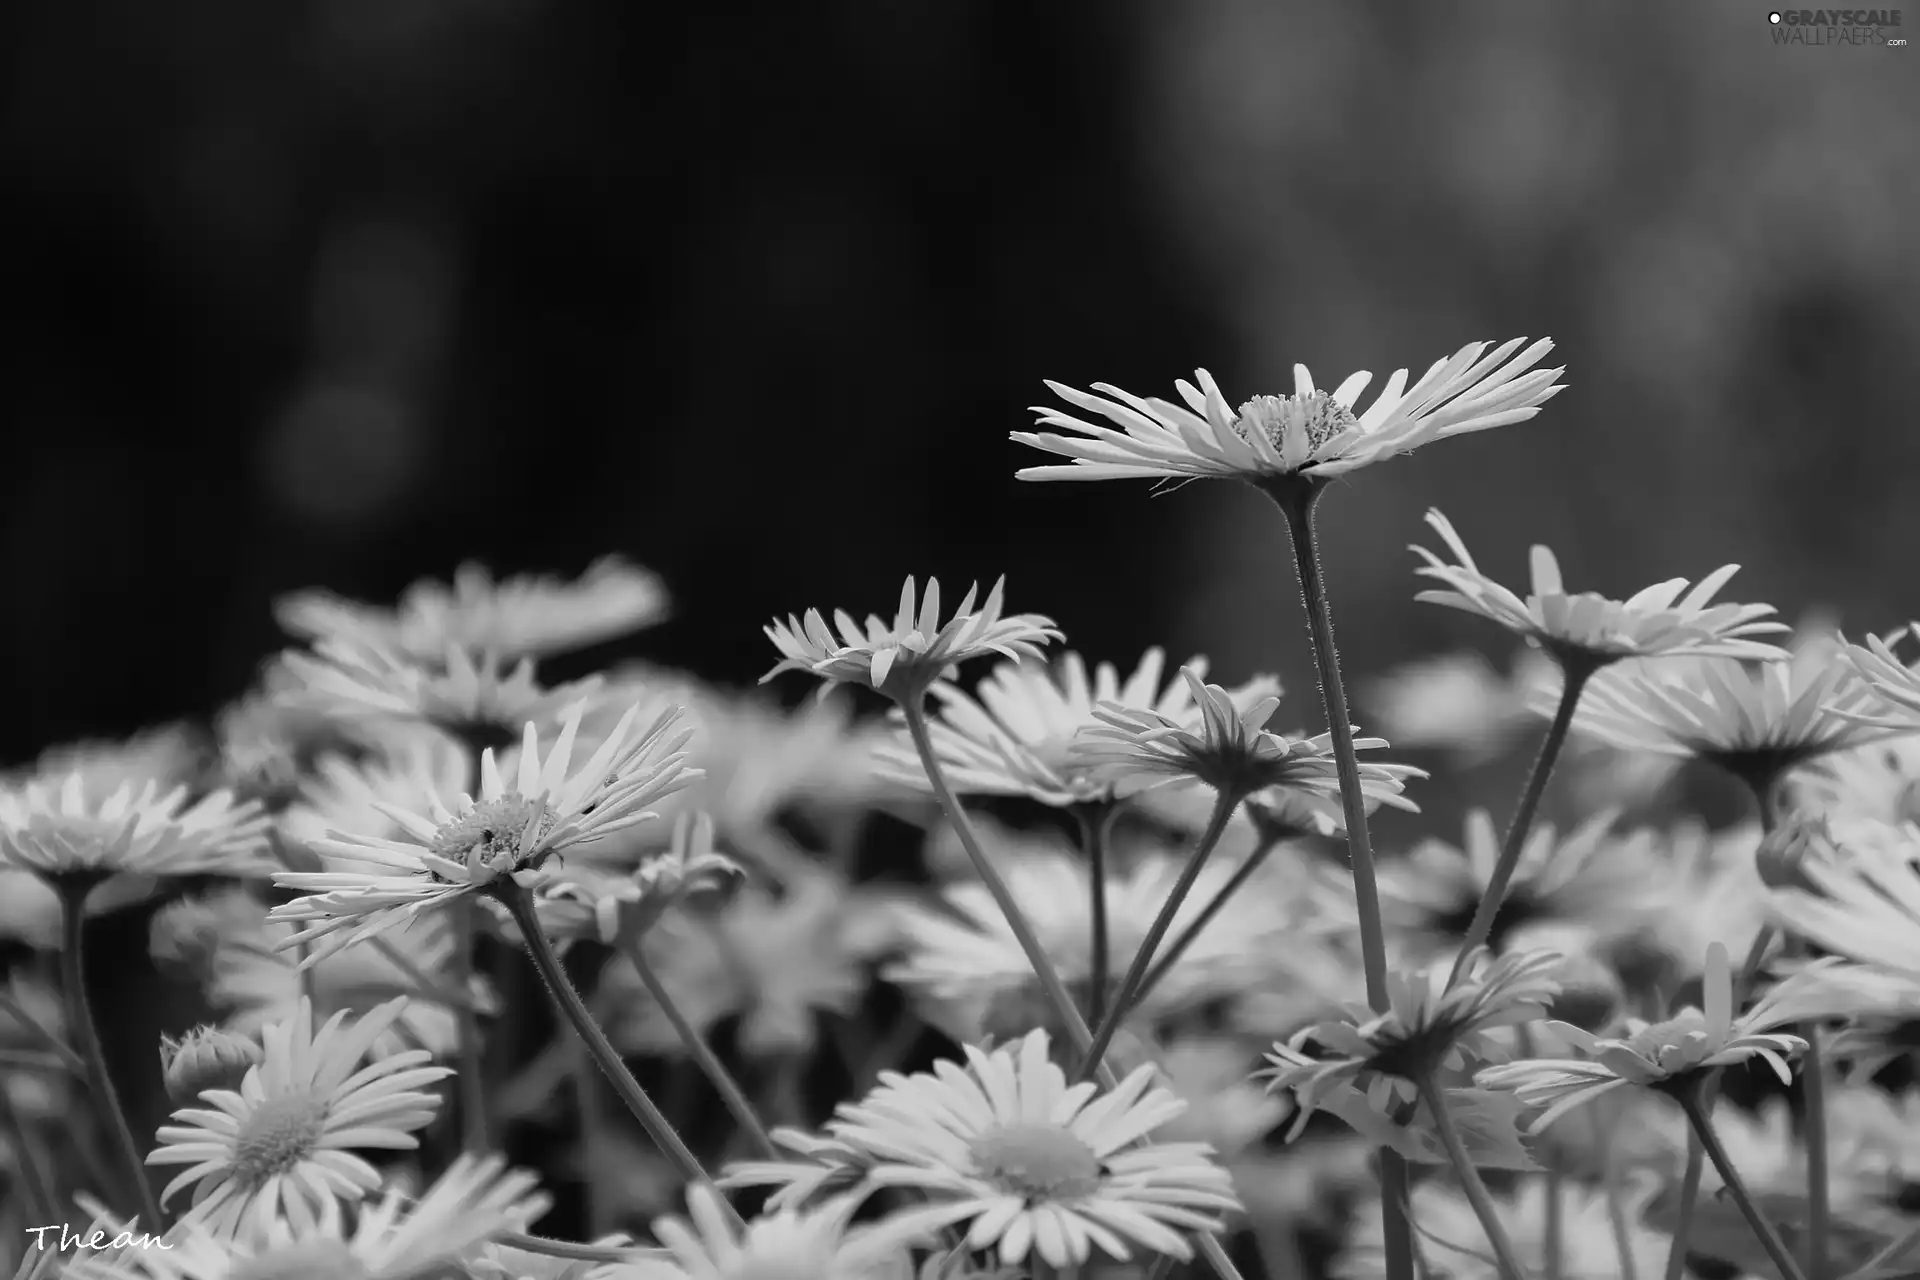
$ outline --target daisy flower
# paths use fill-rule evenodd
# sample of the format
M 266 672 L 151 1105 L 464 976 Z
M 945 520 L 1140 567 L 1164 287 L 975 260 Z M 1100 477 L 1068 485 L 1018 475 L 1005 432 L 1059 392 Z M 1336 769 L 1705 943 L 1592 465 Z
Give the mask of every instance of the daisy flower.
M 189 805 L 184 785 L 162 792 L 158 783 L 124 784 L 108 796 L 89 796 L 84 774 L 68 773 L 64 778 L 30 781 L 17 788 L 0 790 L 0 866 L 27 871 L 51 881 L 69 876 L 98 879 L 120 872 L 166 876 L 213 874 L 241 877 L 264 875 L 272 866 L 266 842 L 268 820 L 256 804 L 236 803 L 230 792 L 216 791 Z
M 1481 572 L 1451 523 L 1435 508 L 1425 518 L 1457 560 L 1450 564 L 1423 547 L 1410 547 L 1427 562 L 1417 573 L 1442 585 L 1420 592 L 1415 599 L 1478 614 L 1563 658 L 1577 655 L 1583 664 L 1605 664 L 1624 658 L 1686 654 L 1757 660 L 1785 658 L 1785 651 L 1751 637 L 1789 630 L 1785 624 L 1771 620 L 1772 606 L 1709 603 L 1738 570 L 1738 565 L 1725 565 L 1689 590 L 1686 579 L 1670 579 L 1620 602 L 1594 593 L 1568 593 L 1551 549 L 1537 544 L 1531 550 L 1531 594 L 1523 599 Z
M 1219 1231 L 1221 1215 L 1238 1210 L 1227 1172 L 1214 1164 L 1201 1143 L 1138 1143 L 1184 1110 L 1184 1103 L 1151 1083 L 1156 1069 L 1144 1065 L 1099 1098 L 1093 1083 L 1071 1084 L 1050 1057 L 1046 1033 L 1038 1031 L 990 1053 L 967 1045 L 968 1068 L 941 1061 L 931 1074 L 883 1077 L 893 1087 L 842 1109 L 830 1135 L 879 1159 L 869 1176 L 880 1185 L 916 1188 L 941 1207 L 940 1221 L 964 1227 L 969 1249 L 995 1248 L 1002 1263 L 1019 1263 L 1031 1254 L 1057 1268 L 1083 1265 L 1097 1252 L 1124 1261 L 1138 1248 L 1187 1260 L 1193 1253 L 1182 1233 Z
M 653 1232 L 671 1258 L 610 1267 L 607 1280 L 760 1280 L 775 1276 L 819 1277 L 823 1280 L 886 1280 L 906 1269 L 908 1247 L 921 1242 L 939 1227 L 938 1215 L 923 1209 L 900 1212 L 866 1226 L 849 1225 L 865 1195 L 846 1195 L 810 1211 L 785 1210 L 762 1216 L 737 1229 L 730 1221 L 720 1197 L 712 1188 L 695 1185 L 687 1190 L 688 1218 L 666 1217 L 653 1222 Z
M 1837 819 L 1900 825 L 1920 822 L 1920 735 L 1908 735 L 1827 754 L 1794 776 L 1789 783 L 1789 801 L 1795 807 L 1827 812 Z
M 1660 1007 L 1684 981 L 1700 975 L 1702 959 L 1714 943 L 1744 957 L 1773 917 L 1769 894 L 1757 871 L 1757 854 L 1762 835 L 1754 822 L 1715 834 L 1691 821 L 1666 832 L 1646 829 L 1615 837 L 1610 858 L 1640 869 L 1647 879 L 1647 895 L 1637 910 L 1625 910 L 1598 929 L 1593 953 L 1616 972 L 1628 990 L 1644 996 L 1660 994 Z
M 1035 614 L 1002 615 L 1004 578 L 997 582 L 977 612 L 973 607 L 978 586 L 970 587 L 950 622 L 941 623 L 939 582 L 930 578 L 916 608 L 915 580 L 907 578 L 892 623 L 870 614 L 863 629 L 844 611 L 834 612 L 835 631 L 829 629 L 818 610 L 766 626 L 764 632 L 783 657 L 762 679 L 762 683 L 787 670 L 802 670 L 832 684 L 849 683 L 868 686 L 900 702 L 917 701 L 931 685 L 955 672 L 962 662 L 996 652 L 1016 661 L 1037 656 L 1043 645 L 1064 638 L 1049 618 Z
M 1859 675 L 1880 702 L 1903 714 L 1900 718 L 1910 733 L 1920 714 L 1920 672 L 1900 660 L 1891 646 L 1908 637 L 1920 639 L 1920 623 L 1909 623 L 1904 636 L 1897 632 L 1889 638 L 1869 637 L 1866 645 L 1845 645 L 1842 652 L 1845 660 Z
M 1564 835 L 1549 825 L 1536 825 L 1528 835 L 1489 940 L 1495 949 L 1516 930 L 1541 922 L 1590 922 L 1599 928 L 1654 905 L 1652 876 L 1659 869 L 1647 855 L 1649 841 L 1620 841 L 1611 833 L 1616 814 L 1603 811 Z M 1379 890 L 1402 925 L 1427 935 L 1437 948 L 1463 936 L 1492 877 L 1502 841 L 1489 812 L 1475 809 L 1467 815 L 1463 843 L 1457 848 L 1441 840 L 1426 840 L 1406 858 L 1381 869 Z
M 1629 1018 L 1624 1036 L 1601 1037 L 1564 1022 L 1548 1021 L 1544 1029 L 1590 1056 L 1586 1059 L 1534 1059 L 1485 1068 L 1476 1077 L 1481 1086 L 1512 1090 L 1521 1101 L 1546 1108 L 1530 1128 L 1537 1134 L 1562 1114 L 1616 1088 L 1631 1084 L 1670 1093 L 1695 1085 L 1710 1070 L 1759 1058 L 1772 1068 L 1784 1085 L 1793 1078 L 1786 1060 L 1805 1048 L 1805 1041 L 1796 1036 L 1772 1033 L 1772 1028 L 1803 1019 L 1809 1013 L 1804 990 L 1787 981 L 1776 985 L 1742 1016 L 1734 1017 L 1731 972 L 1725 947 L 1715 944 L 1708 951 L 1703 987 L 1703 1008 L 1689 1007 L 1657 1024 Z
M 1706 760 L 1756 788 L 1766 789 L 1790 771 L 1826 755 L 1896 735 L 1899 731 L 1859 719 L 1871 696 L 1863 680 L 1839 658 L 1834 643 L 1816 638 L 1801 638 L 1788 662 L 1751 665 L 1729 658 L 1700 659 L 1681 667 L 1634 662 L 1603 670 L 1587 682 L 1572 728 L 1620 748 Z M 1531 704 L 1541 715 L 1551 715 L 1560 694 L 1542 690 Z
M 769 1132 L 775 1146 L 791 1154 L 791 1158 L 737 1161 L 729 1164 L 715 1185 L 725 1189 L 774 1187 L 765 1204 L 771 1212 L 803 1207 L 824 1195 L 837 1194 L 861 1183 L 878 1158 L 843 1142 L 789 1127 L 777 1127 Z M 896 1075 L 893 1084 L 883 1083 L 870 1093 L 869 1098 L 898 1087 Z M 830 1121 L 829 1130 L 838 1122 Z
M 1777 917 L 1792 932 L 1834 954 L 1920 979 L 1920 875 L 1913 862 L 1920 857 L 1920 833 L 1888 830 L 1880 841 L 1851 840 L 1843 853 L 1804 858 L 1797 867 L 1801 887 L 1776 888 L 1772 900 Z
M 928 1015 L 963 1039 L 979 1034 L 986 1012 L 998 998 L 1026 990 L 1035 980 L 1018 941 L 987 889 L 977 880 L 960 880 L 943 887 L 938 904 L 905 904 L 896 911 L 905 946 L 902 959 L 882 969 L 882 976 L 921 996 Z M 1162 979 L 1146 993 L 1138 1015 L 1148 1020 L 1224 995 L 1232 995 L 1274 970 L 1301 922 L 1287 897 L 1263 889 L 1278 883 L 1277 877 L 1235 893 Z M 1089 870 L 1085 862 L 1058 845 L 1035 845 L 1025 857 L 999 860 L 1002 872 L 1040 942 L 1070 988 L 1084 988 L 1093 979 Z M 1178 878 L 1183 859 L 1168 852 L 1113 870 L 1107 882 L 1109 977 L 1124 974 Z M 1169 936 L 1180 936 L 1235 873 L 1231 863 L 1209 862 L 1174 918 Z
M 479 797 L 432 798 L 424 812 L 388 807 L 384 812 L 403 827 L 403 838 L 336 832 L 314 846 L 326 857 L 352 865 L 347 870 L 275 873 L 276 883 L 308 894 L 273 911 L 272 919 L 313 921 L 284 944 L 289 947 L 324 937 L 328 941 L 307 960 L 467 895 L 487 891 L 496 881 L 536 870 L 551 857 L 651 818 L 647 807 L 690 781 L 683 763 L 686 734 L 671 711 L 641 730 L 631 712 L 586 763 L 574 768 L 573 757 L 581 710 L 576 704 L 549 752 L 542 756 L 537 728 L 528 722 L 512 786 L 504 780 L 490 748 L 481 754 Z
M 266 1222 L 236 1239 L 224 1238 L 195 1223 L 181 1224 L 153 1248 L 126 1249 L 110 1260 L 78 1260 L 67 1273 L 77 1280 L 242 1280 L 270 1276 L 332 1276 L 362 1280 L 421 1280 L 459 1265 L 498 1234 L 521 1231 L 547 1211 L 550 1201 L 529 1172 L 505 1172 L 500 1158 L 463 1154 L 416 1200 L 392 1191 L 360 1212 L 352 1230 L 345 1229 L 335 1206 L 310 1223 Z
M 286 697 L 337 718 L 424 722 L 462 736 L 483 739 L 528 722 L 551 723 L 598 688 L 598 676 L 551 689 L 536 680 L 532 658 L 523 658 L 510 669 L 503 658 L 451 645 L 428 661 L 369 642 L 334 636 L 318 641 L 310 652 L 294 650 L 281 654 L 280 666 L 290 687 Z
M 1655 1189 L 1651 1184 L 1634 1189 L 1624 1207 L 1626 1260 L 1620 1257 L 1621 1237 L 1616 1234 L 1605 1190 L 1577 1183 L 1562 1183 L 1556 1225 L 1550 1230 L 1546 1179 L 1535 1177 L 1520 1181 L 1512 1191 L 1494 1196 L 1495 1211 L 1521 1265 L 1532 1275 L 1557 1274 L 1565 1280 L 1617 1280 L 1622 1276 L 1662 1276 L 1672 1239 L 1643 1224 L 1644 1211 Z M 1432 1273 L 1453 1280 L 1505 1280 L 1487 1245 L 1482 1225 L 1463 1193 L 1443 1183 L 1429 1180 L 1416 1186 L 1410 1199 L 1417 1251 Z M 1357 1214 L 1347 1230 L 1347 1247 L 1330 1272 L 1338 1280 L 1382 1280 L 1387 1274 L 1381 1243 L 1380 1208 L 1376 1200 Z M 1550 1271 L 1547 1261 L 1549 1238 L 1559 1240 L 1558 1269 Z
M 1279 704 L 1277 692 L 1241 706 L 1226 689 L 1205 683 L 1190 668 L 1182 671 L 1200 715 L 1176 721 L 1154 711 L 1107 704 L 1094 709 L 1100 725 L 1086 731 L 1072 751 L 1107 784 L 1151 788 L 1193 778 L 1237 798 L 1270 787 L 1284 786 L 1340 805 L 1340 789 L 1330 735 L 1294 739 L 1262 729 Z M 1426 776 L 1410 766 L 1363 763 L 1359 767 L 1362 793 L 1370 799 L 1403 808 L 1414 807 L 1401 794 L 1406 778 Z M 1385 748 L 1386 740 L 1361 737 L 1353 744 L 1358 751 Z
M 371 1045 L 398 1017 L 406 1001 L 398 998 L 349 1025 L 343 1011 L 314 1031 L 310 1007 L 303 1001 L 298 1016 L 264 1028 L 262 1060 L 247 1072 L 238 1091 L 213 1090 L 203 1095 L 206 1109 L 183 1109 L 156 1132 L 160 1145 L 146 1158 L 149 1165 L 188 1165 L 162 1192 L 163 1203 L 187 1186 L 196 1186 L 193 1206 L 184 1219 L 222 1237 L 236 1235 L 243 1227 L 266 1228 L 282 1215 L 298 1227 L 313 1227 L 340 1201 L 358 1201 L 381 1185 L 376 1169 L 351 1151 L 358 1149 L 409 1150 L 419 1145 L 412 1133 L 432 1121 L 439 1099 L 420 1089 L 453 1073 L 430 1064 L 426 1052 L 402 1053 L 362 1067 Z
M 1257 482 L 1285 477 L 1329 478 L 1409 451 L 1432 440 L 1524 421 L 1561 388 L 1555 381 L 1562 369 L 1530 371 L 1553 346 L 1544 338 L 1515 355 L 1524 338 L 1488 350 L 1490 343 L 1473 343 L 1434 365 L 1409 388 L 1406 369 L 1395 372 L 1367 410 L 1356 415 L 1354 405 L 1371 380 L 1371 373 L 1355 373 L 1330 393 L 1317 388 L 1306 366 L 1296 364 L 1294 394 L 1257 396 L 1234 410 L 1207 370 L 1197 370 L 1194 383 L 1176 382 L 1184 406 L 1156 398 L 1140 398 L 1107 384 L 1094 384 L 1098 396 L 1048 381 L 1048 387 L 1067 402 L 1114 425 L 1099 425 L 1048 407 L 1035 407 L 1039 425 L 1069 432 L 1013 432 L 1011 439 L 1071 459 L 1070 464 L 1025 468 L 1017 476 L 1026 480 L 1239 478 Z
M 1166 655 L 1153 647 L 1124 681 L 1113 664 L 1101 663 L 1090 672 L 1079 654 L 1070 652 L 1045 663 L 1004 663 L 990 672 L 971 695 L 948 683 L 936 684 L 928 691 L 939 705 L 939 715 L 928 725 L 935 751 L 950 782 L 962 794 L 1024 795 L 1050 805 L 1065 806 L 1110 798 L 1114 789 L 1073 749 L 1085 732 L 1103 727 L 1096 710 L 1104 703 L 1150 711 L 1173 722 L 1198 722 L 1191 684 L 1179 679 L 1162 686 Z M 895 742 L 882 759 L 890 774 L 918 789 L 929 786 L 920 760 L 910 743 Z M 1258 677 L 1228 695 L 1236 706 L 1248 707 L 1278 694 L 1279 683 L 1270 677 Z M 1198 657 L 1183 668 L 1203 677 L 1207 660 Z
M 714 822 L 708 815 L 682 813 L 675 821 L 669 848 L 646 859 L 629 874 L 616 875 L 591 867 L 561 867 L 542 871 L 536 886 L 536 906 L 551 938 L 562 941 L 589 937 L 608 947 L 643 934 L 662 915 L 685 896 L 713 888 L 741 873 L 738 864 L 714 850 Z
M 484 566 L 470 561 L 456 569 L 451 585 L 430 579 L 417 582 L 404 592 L 395 608 L 387 609 L 348 600 L 323 590 L 307 590 L 283 597 L 275 606 L 276 618 L 291 635 L 315 641 L 336 637 L 369 641 L 417 660 L 436 661 L 450 646 L 510 658 L 551 655 L 597 644 L 655 624 L 667 616 L 668 596 L 658 576 L 615 555 L 596 560 L 577 581 L 567 582 L 551 575 L 517 575 L 496 581 Z
M 414 732 L 394 736 L 384 749 L 362 752 L 351 756 L 329 753 L 314 760 L 310 771 L 294 783 L 289 802 L 277 818 L 282 837 L 304 846 L 314 846 L 334 831 L 395 836 L 403 829 L 387 812 L 388 807 L 414 811 L 427 807 L 434 795 L 454 795 L 470 786 L 475 758 L 459 738 L 423 724 Z
M 205 744 L 196 732 L 184 724 L 170 724 L 143 731 L 126 740 L 88 740 L 61 745 L 42 752 L 31 767 L 13 782 L 80 775 L 86 797 L 97 804 L 127 785 L 137 790 L 151 783 L 161 788 L 192 785 L 204 770 Z
M 1541 1019 L 1560 988 L 1555 976 L 1563 961 L 1557 954 L 1538 952 L 1498 957 L 1464 973 L 1462 980 L 1449 986 L 1451 958 L 1414 973 L 1398 972 L 1388 975 L 1389 1007 L 1381 1013 L 1360 1005 L 1349 1006 L 1344 1018 L 1319 1022 L 1274 1045 L 1268 1057 L 1272 1069 L 1263 1073 L 1272 1090 L 1293 1090 L 1301 1106 L 1293 1131 L 1297 1134 L 1328 1094 L 1348 1086 L 1364 1085 L 1376 1107 L 1415 1100 L 1421 1083 L 1443 1069 L 1463 1069 L 1470 1059 L 1505 1061 L 1505 1049 L 1488 1032 Z M 1303 1052 L 1310 1040 L 1322 1048 L 1324 1057 Z

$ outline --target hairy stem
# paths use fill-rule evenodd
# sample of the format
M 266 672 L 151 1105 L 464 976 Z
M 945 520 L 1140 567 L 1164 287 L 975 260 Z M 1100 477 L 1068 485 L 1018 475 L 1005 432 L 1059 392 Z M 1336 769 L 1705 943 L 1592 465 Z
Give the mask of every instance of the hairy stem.
M 1770 1223 L 1761 1215 L 1742 1179 L 1715 1132 L 1697 1091 L 1681 1093 L 1679 1100 L 1707 1156 L 1711 1160 L 1755 1236 L 1779 1272 L 1782 1280 L 1808 1280 Z
M 1433 1118 L 1436 1131 L 1460 1180 L 1463 1190 L 1481 1225 L 1503 1274 L 1504 1280 L 1527 1280 L 1527 1272 L 1521 1266 L 1488 1191 L 1480 1177 L 1447 1107 L 1444 1092 L 1429 1072 L 1419 1082 L 1419 1088 Z
M 1533 763 L 1495 865 L 1449 975 L 1448 986 L 1458 983 L 1473 953 L 1488 942 L 1500 907 L 1506 896 L 1550 778 L 1567 737 L 1584 686 L 1600 664 L 1585 654 L 1562 655 L 1563 687 L 1552 723 Z
M 84 1064 L 91 1092 L 138 1197 L 143 1224 L 153 1231 L 165 1230 L 167 1222 L 146 1173 L 143 1153 L 134 1137 L 125 1109 L 113 1084 L 86 988 L 83 955 L 85 903 L 98 878 L 71 876 L 56 880 L 62 906 L 62 928 L 61 979 L 76 1049 Z
M 1224 908 L 1232 897 L 1259 870 L 1279 841 L 1263 837 L 1261 841 L 1194 919 L 1162 952 L 1143 981 L 1136 999 L 1142 999 L 1159 984 L 1178 961 L 1194 944 L 1206 927 Z

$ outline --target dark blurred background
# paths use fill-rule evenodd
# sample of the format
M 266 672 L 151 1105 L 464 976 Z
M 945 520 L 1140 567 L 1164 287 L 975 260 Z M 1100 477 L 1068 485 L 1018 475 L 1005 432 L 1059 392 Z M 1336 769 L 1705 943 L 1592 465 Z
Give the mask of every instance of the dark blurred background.
M 1906 385 L 1920 322 L 1916 50 L 1775 44 L 1761 3 L 1286 7 L 1251 1 L 652 6 L 591 0 L 389 0 L 171 5 L 98 1 L 10 6 L 0 22 L 9 340 L 3 548 L 9 616 L 0 631 L 1 756 L 205 710 L 240 691 L 277 639 L 268 600 L 313 583 L 380 600 L 471 555 L 502 569 L 575 570 L 617 550 L 667 575 L 679 614 L 631 651 L 741 683 L 771 663 L 760 623 L 809 605 L 888 609 L 906 573 L 1010 579 L 1010 606 L 1053 613 L 1079 649 L 1129 661 L 1148 643 L 1211 653 L 1226 677 L 1276 667 L 1304 700 L 1312 680 L 1281 530 L 1255 493 L 1225 485 L 1024 486 L 1012 472 L 1041 458 L 1007 441 L 1052 378 L 1156 394 L 1203 364 L 1238 398 L 1288 386 L 1297 359 L 1330 385 L 1356 368 L 1422 367 L 1471 339 L 1553 335 L 1573 386 L 1532 424 L 1453 442 L 1360 475 L 1322 509 L 1345 657 L 1361 673 L 1431 650 L 1499 640 L 1478 621 L 1412 603 L 1410 542 L 1429 503 L 1447 509 L 1489 570 L 1523 583 L 1526 542 L 1553 544 L 1574 583 L 1616 592 L 1740 560 L 1732 598 L 1832 608 L 1855 631 L 1910 614 L 1916 440 Z

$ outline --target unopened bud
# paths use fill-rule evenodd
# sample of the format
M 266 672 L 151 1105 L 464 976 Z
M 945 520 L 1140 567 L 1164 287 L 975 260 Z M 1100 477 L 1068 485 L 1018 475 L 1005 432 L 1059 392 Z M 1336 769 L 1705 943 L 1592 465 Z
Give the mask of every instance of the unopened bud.
M 1832 847 L 1830 829 L 1824 816 L 1798 812 L 1765 835 L 1756 854 L 1756 870 L 1763 883 L 1775 890 L 1791 889 L 1818 895 L 1822 892 L 1805 872 L 1804 865 L 1809 858 L 1823 859 Z
M 178 1040 L 163 1036 L 160 1049 L 166 1088 L 170 1097 L 178 1105 L 192 1105 L 204 1091 L 214 1089 L 237 1090 L 249 1069 L 262 1060 L 261 1046 L 249 1037 L 211 1026 L 203 1026 L 194 1029 Z
M 149 953 L 157 965 L 199 982 L 210 973 L 214 957 L 224 943 L 259 927 L 265 917 L 265 908 L 245 893 L 230 893 L 207 897 L 185 898 L 166 905 L 154 914 L 150 927 Z

